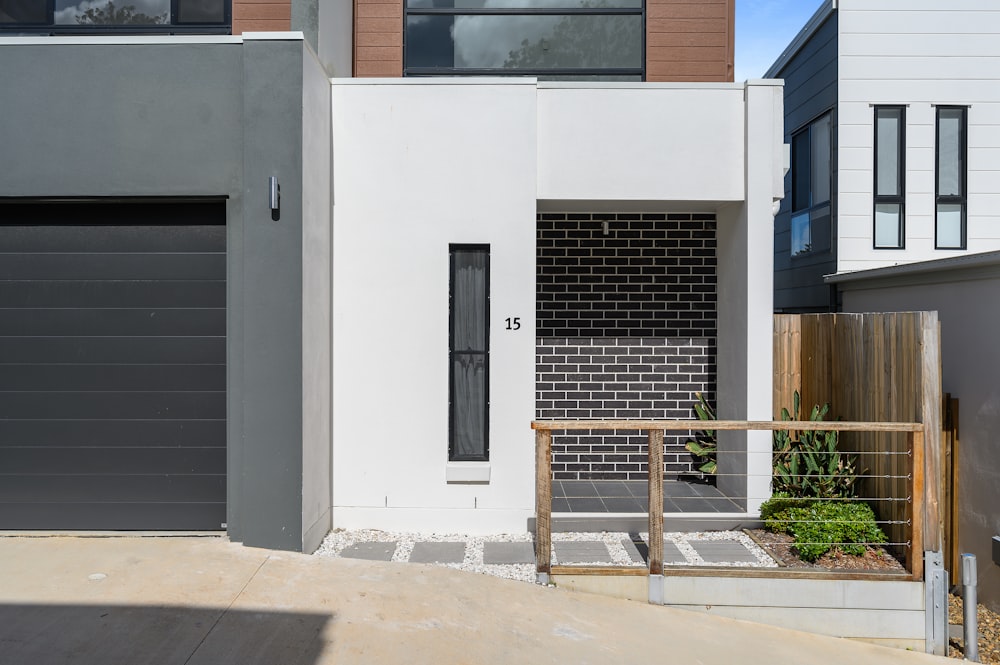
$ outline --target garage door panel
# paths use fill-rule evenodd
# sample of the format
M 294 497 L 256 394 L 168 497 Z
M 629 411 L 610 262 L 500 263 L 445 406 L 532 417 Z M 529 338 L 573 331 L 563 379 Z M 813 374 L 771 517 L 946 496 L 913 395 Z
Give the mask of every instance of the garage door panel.
M 0 522 L 5 529 L 20 530 L 40 529 L 45 530 L 83 529 L 88 530 L 220 530 L 226 521 L 226 504 L 222 502 L 177 502 L 155 503 L 145 502 L 127 503 L 51 502 L 44 503 L 0 503 Z
M 59 447 L 83 446 L 88 447 L 100 446 L 105 448 L 117 446 L 128 447 L 146 446 L 151 447 L 175 447 L 226 446 L 226 423 L 225 419 L 211 420 L 22 420 L 0 420 L 0 443 L 11 446 Z
M 109 281 L 105 280 L 37 280 L 33 281 L 5 280 L 0 282 L 0 308 L 130 308 L 135 307 L 206 308 L 226 308 L 226 283 L 221 280 L 186 280 L 182 281 L 152 280 Z
M 224 391 L 203 392 L 102 392 L 80 391 L 74 392 L 38 391 L 10 392 L 0 393 L 0 418 L 53 419 L 224 419 L 226 415 L 226 395 Z
M 226 387 L 226 366 L 221 364 L 215 365 L 119 365 L 83 364 L 70 365 L 60 364 L 0 364 L 0 391 L 17 390 L 79 391 L 86 390 L 106 391 L 159 390 L 169 391 L 188 390 L 213 390 L 224 391 Z
M 30 311 L 12 309 L 4 310 L 0 316 L 0 336 L 143 336 L 198 336 L 225 335 L 226 313 L 225 309 L 177 309 L 149 308 L 145 309 L 41 309 Z
M 9 337 L 0 339 L 0 363 L 50 363 L 57 364 L 96 363 L 170 364 L 181 363 L 206 364 L 224 364 L 226 360 L 226 339 L 222 336 L 196 337 L 79 337 L 65 336 L 56 338 L 22 337 Z
M 119 253 L 211 252 L 224 253 L 226 249 L 225 225 L 196 227 L 175 225 L 142 225 L 142 219 L 136 219 L 137 226 L 91 225 L 51 225 L 9 226 L 0 241 L 0 252 L 25 253 L 47 253 L 56 252 L 79 253 Z
M 185 279 L 202 280 L 224 279 L 226 274 L 226 255 L 222 253 L 116 253 L 103 252 L 99 253 L 9 253 L 0 255 L 0 280 L 75 280 L 79 279 L 106 280 L 136 279 L 141 280 L 173 280 L 182 274 Z
M 58 502 L 132 503 L 141 502 L 213 502 L 225 496 L 225 475 L 134 475 L 112 474 L 74 475 L 46 474 L 16 475 L 0 474 L 0 502 L 15 501 L 35 503 Z
M 0 468 L 7 474 L 30 474 L 43 467 L 52 474 L 137 474 L 141 475 L 160 474 L 213 474 L 224 475 L 226 471 L 226 450 L 224 446 L 216 448 L 145 448 L 65 447 L 61 448 L 9 447 L 0 446 Z

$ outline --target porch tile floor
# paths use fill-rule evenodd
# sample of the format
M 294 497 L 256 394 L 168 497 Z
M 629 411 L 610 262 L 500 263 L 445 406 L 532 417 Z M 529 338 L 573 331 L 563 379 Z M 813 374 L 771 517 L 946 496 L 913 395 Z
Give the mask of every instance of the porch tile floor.
M 552 484 L 552 512 L 571 513 L 645 513 L 648 500 L 648 481 L 566 480 L 554 480 Z M 664 481 L 663 511 L 667 513 L 711 513 L 744 512 L 738 505 L 715 487 L 710 485 L 677 481 Z

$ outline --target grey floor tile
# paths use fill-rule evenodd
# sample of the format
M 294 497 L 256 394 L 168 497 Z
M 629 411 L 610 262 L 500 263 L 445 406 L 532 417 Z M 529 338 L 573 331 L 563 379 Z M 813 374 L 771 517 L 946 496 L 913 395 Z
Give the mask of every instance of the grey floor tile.
M 535 564 L 534 544 L 530 542 L 484 542 L 483 564 Z
M 569 498 L 586 497 L 598 497 L 600 496 L 592 481 L 586 480 L 581 480 L 577 481 L 563 481 L 562 486 L 565 496 Z
M 349 558 L 380 561 L 389 561 L 391 560 L 397 546 L 397 542 L 363 542 L 353 544 L 347 547 L 342 550 L 340 556 L 345 558 Z
M 563 498 L 552 498 L 552 512 L 570 512 L 571 510 L 569 499 Z
M 596 497 L 591 498 L 585 497 L 580 497 L 576 498 L 567 498 L 570 506 L 570 510 L 575 513 L 586 512 L 607 512 L 607 509 L 602 500 Z
M 617 513 L 643 513 L 646 509 L 645 502 L 641 503 L 636 498 L 604 497 L 603 502 L 608 512 Z
M 627 481 L 626 486 L 633 497 L 643 499 L 648 496 L 648 483 L 645 481 Z
M 569 542 L 553 542 L 553 548 L 555 552 L 557 561 L 561 564 L 573 563 L 577 564 L 584 563 L 598 563 L 611 561 L 611 556 L 604 542 L 598 541 L 587 541 Z
M 623 497 L 627 498 L 632 496 L 624 481 L 606 481 L 596 480 L 592 482 L 599 496 L 603 498 L 616 497 Z
M 466 543 L 462 542 L 416 542 L 409 559 L 410 563 L 461 563 L 465 557 Z
M 687 541 L 702 558 L 706 563 L 752 563 L 757 561 L 756 557 L 741 543 L 733 541 L 693 541 Z
M 714 502 L 705 498 L 692 496 L 679 496 L 677 497 L 672 497 L 672 501 L 678 506 L 681 512 L 690 513 L 712 513 L 719 512 Z
M 566 497 L 565 491 L 564 484 L 567 481 L 554 480 L 552 483 L 552 497 Z

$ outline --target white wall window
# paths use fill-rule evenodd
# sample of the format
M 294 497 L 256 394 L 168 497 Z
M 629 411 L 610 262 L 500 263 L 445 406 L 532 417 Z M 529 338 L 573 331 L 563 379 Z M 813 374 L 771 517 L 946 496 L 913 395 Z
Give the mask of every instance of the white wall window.
M 832 126 L 831 115 L 827 113 L 809 124 L 792 137 L 793 162 L 792 175 L 791 255 L 798 256 L 818 252 L 829 251 L 831 245 L 830 210 L 832 183 Z
M 488 461 L 489 354 L 489 245 L 450 245 L 449 359 L 450 363 L 449 414 L 449 461 Z
M 874 183 L 874 248 L 879 249 L 900 249 L 904 247 L 905 231 L 904 215 L 905 177 L 905 109 L 901 106 L 876 106 L 875 114 L 874 142 L 875 146 Z
M 937 249 L 966 249 L 967 147 L 967 108 L 939 106 L 936 111 L 936 211 L 935 244 Z

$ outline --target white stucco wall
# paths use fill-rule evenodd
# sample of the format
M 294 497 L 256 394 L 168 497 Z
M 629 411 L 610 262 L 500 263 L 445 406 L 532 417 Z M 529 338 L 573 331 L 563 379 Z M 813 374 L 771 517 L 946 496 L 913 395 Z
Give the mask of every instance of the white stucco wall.
M 944 4 L 931 0 L 920 0 L 903 3 L 894 0 L 840 0 L 839 5 L 839 101 L 838 174 L 839 186 L 838 273 L 1000 249 L 1000 89 L 1000 5 L 994 0 L 963 0 Z M 934 250 L 935 170 L 935 105 L 968 105 L 968 250 Z M 872 195 L 873 183 L 873 105 L 906 105 L 906 250 L 873 250 Z
M 545 200 L 591 200 L 699 202 L 744 200 L 744 84 L 604 84 L 540 83 L 538 95 L 538 198 Z
M 462 82 L 355 79 L 333 83 L 334 171 L 334 524 L 343 527 L 413 528 L 476 532 L 522 530 L 533 510 L 533 434 L 529 427 L 534 415 L 534 297 L 536 153 L 536 95 L 534 81 Z M 448 461 L 448 352 L 449 242 L 490 244 L 490 479 L 488 484 L 450 484 L 445 481 Z M 505 331 L 504 319 L 520 316 L 522 327 L 517 331 Z
M 734 323 L 720 339 L 719 378 L 726 381 L 736 418 L 771 418 L 771 266 L 772 201 L 782 195 L 781 82 L 669 87 L 538 85 L 531 79 L 333 79 L 333 525 L 338 527 L 480 532 L 523 531 L 534 512 L 534 437 L 529 425 L 535 414 L 535 217 L 537 205 L 634 205 L 672 211 L 711 210 L 719 213 L 721 253 L 725 238 L 732 238 L 719 262 L 720 302 L 732 311 Z M 490 244 L 490 454 L 488 483 L 448 483 L 448 291 L 450 243 Z M 750 460 L 751 486 L 738 489 L 753 509 L 768 493 L 759 471 L 769 472 L 770 441 L 750 435 L 749 449 L 766 455 Z M 505 330 L 508 317 L 521 317 L 521 330 Z

